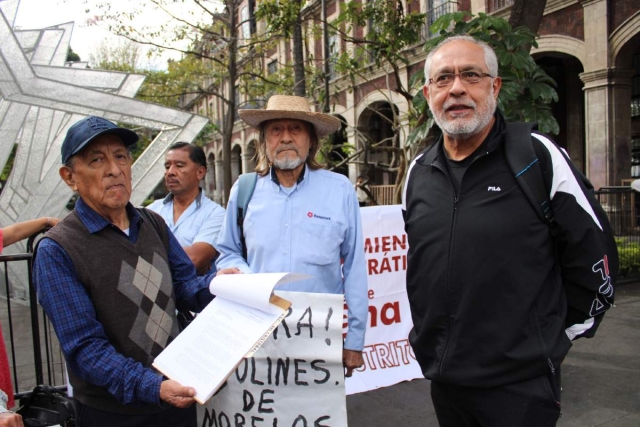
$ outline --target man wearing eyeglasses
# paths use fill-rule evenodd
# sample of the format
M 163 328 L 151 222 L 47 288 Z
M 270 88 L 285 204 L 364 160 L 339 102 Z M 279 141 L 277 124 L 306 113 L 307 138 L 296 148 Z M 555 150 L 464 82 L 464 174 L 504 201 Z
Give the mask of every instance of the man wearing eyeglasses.
M 505 156 L 505 134 L 513 129 L 496 106 L 501 86 L 496 55 L 488 45 L 468 36 L 455 36 L 443 41 L 428 54 L 425 64 L 424 96 L 443 135 L 438 142 L 421 153 L 411 164 L 405 185 L 402 208 L 409 242 L 407 288 L 414 326 L 408 338 L 425 377 L 431 380 L 431 396 L 440 426 L 542 427 L 555 426 L 560 414 L 560 366 L 575 337 L 592 337 L 606 309 L 613 304 L 613 283 L 617 269 L 617 254 L 606 216 L 581 180 L 565 154 L 548 137 L 535 133 L 523 135 L 523 144 L 532 144 L 545 160 L 542 170 L 559 234 L 551 238 L 551 226 L 541 220 L 516 181 Z M 573 303 L 571 311 L 567 307 L 567 300 Z

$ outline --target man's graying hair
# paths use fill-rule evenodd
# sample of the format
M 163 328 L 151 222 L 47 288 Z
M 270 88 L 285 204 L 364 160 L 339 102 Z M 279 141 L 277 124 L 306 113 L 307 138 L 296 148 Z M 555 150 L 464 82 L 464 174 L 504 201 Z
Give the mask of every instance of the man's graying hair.
M 267 156 L 266 143 L 266 128 L 269 122 L 274 120 L 269 120 L 260 124 L 259 129 L 259 138 L 256 150 L 256 164 L 255 171 L 261 176 L 265 176 L 269 171 L 271 164 Z M 315 128 L 313 124 L 307 121 L 301 120 L 305 125 L 310 138 L 310 146 L 306 164 L 311 170 L 321 169 L 325 166 L 316 160 L 316 156 L 319 150 L 319 139 Z
M 424 67 L 425 84 L 427 84 L 431 75 L 431 65 L 433 57 L 440 48 L 449 43 L 455 41 L 466 41 L 481 47 L 484 51 L 484 58 L 489 74 L 493 77 L 498 76 L 498 59 L 493 49 L 486 43 L 468 35 L 455 35 L 443 40 L 430 51 L 426 59 Z

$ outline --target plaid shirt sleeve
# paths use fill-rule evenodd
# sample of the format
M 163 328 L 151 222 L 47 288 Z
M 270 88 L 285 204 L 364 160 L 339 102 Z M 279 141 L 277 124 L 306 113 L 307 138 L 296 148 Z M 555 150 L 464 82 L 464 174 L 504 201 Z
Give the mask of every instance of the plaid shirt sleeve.
M 70 369 L 83 379 L 96 385 L 105 387 L 117 400 L 124 404 L 140 402 L 160 404 L 159 395 L 162 376 L 150 368 L 144 368 L 142 364 L 118 353 L 109 341 L 100 322 L 96 318 L 96 314 L 91 300 L 84 287 L 77 277 L 71 260 L 63 249 L 51 239 L 45 238 L 39 244 L 33 272 L 39 301 L 53 325 Z
M 167 228 L 169 243 L 169 247 L 168 256 L 176 298 L 176 307 L 180 310 L 187 310 L 195 312 L 200 312 L 213 299 L 213 295 L 209 292 L 209 282 L 215 277 L 215 273 L 203 276 L 197 276 L 195 268 L 192 262 L 171 231 Z

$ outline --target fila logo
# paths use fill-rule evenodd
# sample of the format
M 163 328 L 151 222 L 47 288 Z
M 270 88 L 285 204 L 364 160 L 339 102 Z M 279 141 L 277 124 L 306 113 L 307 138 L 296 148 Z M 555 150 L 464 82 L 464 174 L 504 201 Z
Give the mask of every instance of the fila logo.
M 495 192 L 499 192 L 501 191 L 501 187 L 489 186 L 487 191 Z

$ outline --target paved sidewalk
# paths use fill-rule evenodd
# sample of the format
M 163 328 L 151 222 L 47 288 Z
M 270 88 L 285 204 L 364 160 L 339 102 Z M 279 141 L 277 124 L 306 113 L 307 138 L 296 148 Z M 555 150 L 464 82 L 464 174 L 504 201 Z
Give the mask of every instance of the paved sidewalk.
M 640 283 L 618 286 L 616 297 L 616 306 L 607 313 L 594 339 L 577 339 L 563 364 L 562 379 L 563 391 L 562 396 L 563 414 L 557 427 L 640 427 Z M 429 394 L 429 382 L 425 380 L 417 380 L 347 397 L 349 427 L 387 427 L 392 426 L 415 427 L 438 427 Z

